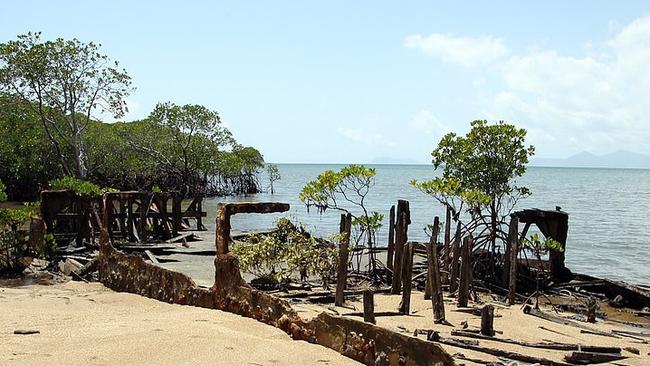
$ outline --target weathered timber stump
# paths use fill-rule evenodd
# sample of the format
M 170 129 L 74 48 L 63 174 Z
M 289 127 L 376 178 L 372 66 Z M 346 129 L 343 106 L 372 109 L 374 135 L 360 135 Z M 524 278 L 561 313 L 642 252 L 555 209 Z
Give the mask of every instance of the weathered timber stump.
M 494 336 L 495 332 L 493 327 L 494 311 L 494 306 L 490 305 L 487 305 L 482 308 L 481 313 L 481 329 L 480 331 L 482 335 L 489 336 Z
M 468 303 L 470 286 L 472 274 L 471 256 L 472 250 L 472 236 L 467 236 L 464 240 L 463 246 L 461 250 L 462 260 L 461 266 L 459 286 L 458 293 L 458 307 L 467 307 Z
M 412 273 L 413 263 L 414 247 L 412 243 L 407 243 L 404 249 L 402 265 L 402 298 L 400 304 L 399 312 L 406 315 L 410 315 L 410 302 L 412 286 Z
M 364 320 L 366 322 L 374 324 L 376 323 L 374 311 L 374 292 L 370 289 L 366 289 L 363 293 Z
M 335 306 L 342 306 L 345 300 L 344 297 L 344 293 L 347 281 L 348 251 L 351 229 L 351 213 L 346 214 L 341 214 L 340 227 L 341 240 L 339 246 L 339 256 L 337 272 L 337 284 L 335 298 Z
M 431 294 L 431 299 L 434 317 L 434 321 L 438 323 L 445 320 L 445 314 L 443 298 L 442 286 L 437 251 L 437 239 L 439 232 L 439 218 L 436 216 L 433 223 L 433 232 L 428 246 L 427 247 L 427 262 L 428 274 L 427 278 Z

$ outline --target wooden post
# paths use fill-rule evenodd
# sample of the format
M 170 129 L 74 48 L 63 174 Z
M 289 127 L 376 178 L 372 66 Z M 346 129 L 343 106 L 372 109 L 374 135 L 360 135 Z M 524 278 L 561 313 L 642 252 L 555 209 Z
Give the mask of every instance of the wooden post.
M 135 240 L 133 214 L 133 202 L 131 196 L 127 199 L 127 226 L 128 240 L 131 241 Z
M 198 213 L 197 218 L 197 230 L 206 230 L 206 229 L 202 222 L 202 205 L 203 197 L 201 196 L 196 198 L 197 202 L 196 208 Z
M 168 229 L 169 226 L 167 210 L 167 204 L 168 198 L 167 194 L 162 194 L 162 193 L 158 196 L 160 197 L 159 204 L 160 217 L 161 219 L 160 223 L 163 235 L 166 237 L 171 237 L 171 233 Z
M 340 221 L 340 233 L 342 237 L 339 246 L 339 253 L 337 273 L 337 284 L 335 298 L 335 306 L 342 306 L 345 300 L 344 294 L 347 278 L 348 250 L 351 228 L 351 213 L 347 214 L 341 214 Z
M 515 216 L 513 216 L 510 221 L 509 236 L 509 258 L 508 256 L 509 268 L 506 269 L 509 271 L 508 294 L 508 305 L 514 305 L 516 292 L 518 252 L 519 248 L 518 241 L 519 241 L 518 224 L 518 218 Z M 504 271 L 506 270 L 504 267 Z
M 122 238 L 127 239 L 128 237 L 126 222 L 127 216 L 126 209 L 126 205 L 122 197 L 120 197 L 119 200 L 119 216 L 118 220 L 120 228 L 120 232 L 122 236 Z M 109 226 L 111 226 L 112 226 L 112 220 L 109 220 Z M 110 227 L 109 227 L 109 231 L 110 231 Z
M 433 229 L 433 234 L 427 247 L 427 260 L 428 274 L 427 279 L 430 285 L 431 297 L 434 320 L 437 323 L 441 322 L 445 320 L 445 314 L 442 290 L 442 286 L 437 251 L 437 239 L 439 232 L 439 220 L 437 216 L 434 218 Z
M 451 223 L 451 209 L 447 206 L 446 213 L 445 221 L 444 240 L 444 248 L 443 267 L 447 272 L 450 267 L 450 263 L 451 251 L 450 244 L 451 237 L 450 239 Z M 448 284 L 450 279 L 448 274 L 442 277 L 443 283 Z
M 472 252 L 472 237 L 468 235 L 464 240 L 463 246 L 461 250 L 462 257 L 460 279 L 458 293 L 458 307 L 467 307 L 468 305 L 469 293 L 472 274 L 471 254 Z
M 172 193 L 172 237 L 178 236 L 178 234 L 181 228 L 181 221 L 182 217 L 181 206 L 181 197 L 179 193 Z
M 395 227 L 395 252 L 392 283 L 391 292 L 393 294 L 399 294 L 402 286 L 401 277 L 403 257 L 403 253 L 405 248 L 405 241 L 403 237 L 404 226 L 405 222 L 405 214 L 398 212 L 397 221 Z
M 480 331 L 482 335 L 489 336 L 494 336 L 495 332 L 493 327 L 494 311 L 494 306 L 490 305 L 485 305 L 481 311 L 481 329 Z
M 394 255 L 395 237 L 395 206 L 393 205 L 389 212 L 389 230 L 388 234 L 387 253 L 387 258 L 386 265 L 388 269 L 393 270 L 393 259 Z
M 399 312 L 406 315 L 410 315 L 410 301 L 412 285 L 412 267 L 413 261 L 414 247 L 412 243 L 407 243 L 404 248 L 402 268 L 402 284 L 403 288 L 402 293 L 402 300 L 401 300 Z
M 150 195 L 145 192 L 140 192 L 140 212 L 139 225 L 139 236 L 142 241 L 146 241 L 148 237 L 147 219 L 147 215 L 149 208 L 149 201 Z
M 374 312 L 374 292 L 370 289 L 366 289 L 363 293 L 364 320 L 366 322 L 374 324 L 376 323 Z
M 460 244 L 461 240 L 461 225 L 459 221 L 456 232 L 452 246 L 452 260 L 449 268 L 450 276 L 450 285 L 449 289 L 450 293 L 454 293 L 458 289 L 459 271 Z

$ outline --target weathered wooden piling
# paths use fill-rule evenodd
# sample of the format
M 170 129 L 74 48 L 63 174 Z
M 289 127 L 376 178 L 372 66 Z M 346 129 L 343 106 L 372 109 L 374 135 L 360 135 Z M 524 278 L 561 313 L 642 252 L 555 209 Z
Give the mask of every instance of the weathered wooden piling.
M 441 277 L 443 284 L 448 284 L 450 280 L 448 272 L 450 267 L 451 255 L 451 232 L 451 208 L 447 207 L 446 210 L 445 222 L 444 237 L 444 243 L 443 241 L 444 249 L 443 264 L 442 268 L 444 268 L 447 273 Z
M 405 244 L 408 239 L 408 226 L 410 223 L 410 215 L 408 205 L 408 201 L 399 200 L 398 203 L 396 215 L 397 217 L 395 227 L 395 249 L 393 269 L 393 274 L 391 290 L 391 294 L 399 294 L 402 286 L 402 280 L 401 275 L 402 271 L 403 255 Z
M 468 236 L 464 238 L 464 242 L 461 251 L 462 260 L 461 265 L 460 278 L 458 292 L 458 307 L 467 307 L 468 303 L 469 296 L 470 284 L 472 280 L 472 265 L 471 261 L 472 245 L 472 238 L 469 234 Z
M 459 276 L 459 262 L 461 246 L 461 225 L 459 221 L 456 232 L 452 246 L 452 258 L 451 263 L 449 269 L 450 275 L 450 279 L 449 292 L 452 293 L 456 292 L 458 288 Z
M 434 321 L 437 323 L 441 322 L 445 320 L 445 314 L 442 290 L 441 276 L 440 274 L 438 257 L 437 252 L 437 239 L 439 232 L 439 218 L 436 216 L 433 223 L 433 232 L 428 246 L 427 247 L 427 262 L 428 274 L 427 279 L 430 287 Z
M 363 293 L 364 320 L 366 322 L 374 324 L 376 323 L 374 311 L 374 292 L 370 289 L 366 289 Z
M 341 214 L 340 223 L 340 232 L 341 238 L 339 246 L 339 252 L 337 274 L 337 284 L 335 298 L 335 306 L 342 306 L 345 301 L 344 295 L 347 279 L 347 270 L 349 250 L 349 244 L 351 228 L 351 213 Z
M 494 305 L 485 305 L 481 311 L 481 329 L 480 331 L 482 335 L 489 336 L 494 336 L 495 334 L 493 325 L 494 313 Z
M 515 215 L 511 218 L 509 231 L 508 260 L 509 267 L 504 268 L 504 272 L 507 269 L 509 274 L 508 287 L 509 290 L 508 295 L 508 304 L 514 305 L 516 293 L 517 271 L 517 261 L 519 247 L 518 218 Z
M 408 240 L 408 226 L 410 223 L 410 219 L 409 202 L 404 200 L 398 200 L 396 215 L 394 246 L 395 250 L 393 262 L 393 271 L 392 288 L 391 293 L 399 295 L 402 284 L 401 275 L 402 271 L 403 255 L 405 244 Z
M 410 301 L 412 286 L 412 273 L 413 263 L 414 247 L 413 243 L 408 242 L 405 246 L 404 249 L 402 265 L 402 299 L 401 299 L 399 312 L 406 315 L 410 315 Z
M 388 269 L 393 270 L 393 265 L 395 245 L 395 205 L 393 205 L 389 212 L 389 229 L 388 233 L 387 254 L 387 261 L 386 265 Z

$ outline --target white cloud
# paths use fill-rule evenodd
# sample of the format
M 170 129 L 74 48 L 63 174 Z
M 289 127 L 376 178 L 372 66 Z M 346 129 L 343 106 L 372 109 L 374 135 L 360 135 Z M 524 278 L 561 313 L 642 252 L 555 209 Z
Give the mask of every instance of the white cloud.
M 606 41 L 590 42 L 589 54 L 562 54 L 552 49 L 534 49 L 504 57 L 489 69 L 479 69 L 474 84 L 480 98 L 484 116 L 492 120 L 506 119 L 528 129 L 530 142 L 537 145 L 541 156 L 565 155 L 585 150 L 600 153 L 621 149 L 650 153 L 650 104 L 647 99 L 650 94 L 650 74 L 647 70 L 650 63 L 650 17 L 643 17 L 621 28 Z M 454 56 L 446 55 L 441 51 L 445 42 L 435 41 L 424 42 L 425 38 L 411 38 L 410 45 L 427 44 L 431 49 L 430 53 L 445 57 L 457 57 L 460 65 L 467 66 L 461 62 L 460 50 Z M 498 41 L 500 52 L 493 52 L 491 58 L 504 55 L 506 48 Z M 495 38 L 483 37 L 488 40 Z
M 404 40 L 405 47 L 418 49 L 428 55 L 440 58 L 446 62 L 458 64 L 467 67 L 472 67 L 493 62 L 507 55 L 510 52 L 501 39 L 489 36 L 467 37 L 436 33 L 424 36 L 419 34 L 410 35 Z

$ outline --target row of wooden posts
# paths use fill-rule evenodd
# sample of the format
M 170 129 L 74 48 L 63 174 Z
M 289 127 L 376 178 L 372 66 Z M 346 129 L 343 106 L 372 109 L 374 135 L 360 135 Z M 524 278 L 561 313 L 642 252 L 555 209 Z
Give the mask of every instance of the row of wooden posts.
M 146 241 L 150 238 L 161 239 L 167 239 L 177 236 L 181 230 L 188 229 L 188 219 L 194 219 L 196 223 L 196 230 L 205 230 L 202 220 L 206 215 L 202 207 L 202 197 L 197 197 L 193 200 L 185 211 L 181 211 L 181 196 L 173 192 L 152 192 L 128 191 L 107 193 L 109 235 L 113 238 L 121 238 L 130 242 L 139 242 Z M 99 197 L 79 195 L 72 191 L 41 191 L 41 215 L 50 234 L 54 234 L 56 238 L 68 239 L 70 236 L 80 248 L 84 243 L 93 243 L 99 229 L 96 215 L 101 216 L 104 211 L 101 207 L 102 203 Z M 171 212 L 167 209 L 171 202 Z
M 429 243 L 425 244 L 427 269 L 424 299 L 431 300 L 435 323 L 445 323 L 445 313 L 443 297 L 443 284 L 447 285 L 451 294 L 457 293 L 457 307 L 467 307 L 473 278 L 472 257 L 473 240 L 471 235 L 467 235 L 461 240 L 461 224 L 457 225 L 456 233 L 452 240 L 450 233 L 451 223 L 451 210 L 447 209 L 442 254 L 438 253 L 438 238 L 440 231 L 440 219 L 436 216 L 433 221 L 432 232 Z M 386 266 L 392 274 L 390 293 L 402 295 L 399 312 L 406 315 L 410 314 L 410 301 L 413 279 L 413 261 L 416 247 L 423 244 L 408 241 L 408 227 L 410 223 L 409 201 L 400 200 L 396 206 L 391 207 L 389 217 L 390 218 L 387 260 Z M 349 242 L 351 227 L 351 214 L 341 214 L 340 231 L 342 238 L 339 248 L 339 260 L 335 304 L 340 307 L 344 302 L 344 292 L 347 280 L 347 268 L 349 252 Z M 509 272 L 510 278 L 508 300 L 510 304 L 514 304 L 516 285 L 517 245 L 518 240 L 516 216 L 511 225 L 509 248 Z M 365 321 L 374 323 L 374 292 L 369 289 L 363 292 L 364 316 Z M 488 309 L 484 317 L 493 318 L 493 310 Z M 491 327 L 491 320 L 485 319 L 486 325 Z

